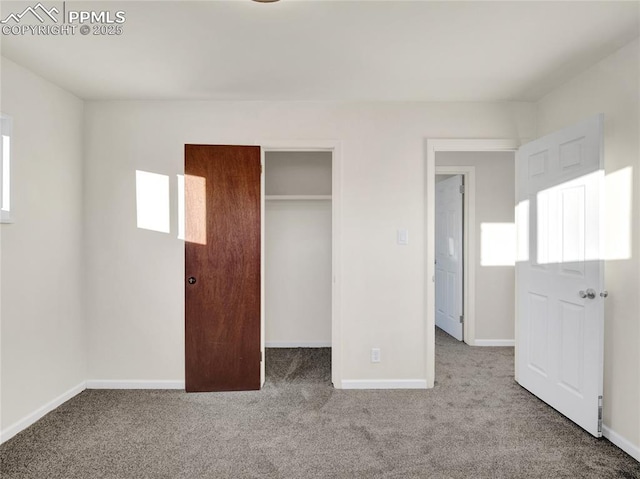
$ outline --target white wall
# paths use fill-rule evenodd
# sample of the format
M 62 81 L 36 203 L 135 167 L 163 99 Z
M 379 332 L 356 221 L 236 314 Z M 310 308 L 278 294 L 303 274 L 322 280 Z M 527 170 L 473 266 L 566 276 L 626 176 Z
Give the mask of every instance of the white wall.
M 86 102 L 85 223 L 90 364 L 89 375 L 91 379 L 183 379 L 184 370 L 184 277 L 184 247 L 176 237 L 176 198 L 173 178 L 182 172 L 184 143 L 227 144 L 255 144 L 285 140 L 332 140 L 342 142 L 342 274 L 340 278 L 343 346 L 342 378 L 347 379 L 425 379 L 424 278 L 424 137 L 523 138 L 533 137 L 534 115 L 530 104 L 361 103 L 179 102 Z M 172 178 L 172 233 L 166 234 L 136 229 L 135 178 L 136 168 L 168 175 Z M 396 229 L 409 228 L 411 243 L 407 246 L 396 245 Z M 374 346 L 382 349 L 382 363 L 370 363 L 370 349 Z
M 606 301 L 605 338 L 604 415 L 604 424 L 634 445 L 640 457 L 640 324 L 640 223 L 639 70 L 640 48 L 636 40 L 541 99 L 537 104 L 538 132 L 540 136 L 566 126 L 597 113 L 605 113 L 605 162 L 608 205 L 606 210 L 607 258 L 616 258 L 606 261 L 606 286 L 611 294 Z
M 492 261 L 483 261 L 483 247 L 488 248 L 484 241 L 498 242 L 503 241 L 509 242 L 512 238 L 503 236 L 493 237 L 490 227 L 494 224 L 514 224 L 515 188 L 515 161 L 513 152 L 436 152 L 436 166 L 474 166 L 476 187 L 475 198 L 475 242 L 475 340 L 514 340 L 514 329 L 515 267 L 511 265 L 487 265 Z M 509 244 L 504 244 L 498 248 L 508 252 Z
M 265 194 L 270 195 L 330 195 L 332 191 L 332 153 L 328 151 L 266 151 L 265 156 Z
M 265 330 L 267 347 L 287 346 L 292 347 L 325 347 L 331 344 L 331 219 L 331 201 L 304 201 L 267 201 L 265 215 L 265 261 L 266 267 L 265 296 Z
M 82 170 L 83 103 L 79 99 L 6 59 L 2 58 L 1 112 L 13 117 L 12 166 L 13 205 L 15 223 L 0 225 L 2 258 L 1 267 L 1 429 L 5 430 L 86 379 L 86 344 L 81 300 L 82 280 Z

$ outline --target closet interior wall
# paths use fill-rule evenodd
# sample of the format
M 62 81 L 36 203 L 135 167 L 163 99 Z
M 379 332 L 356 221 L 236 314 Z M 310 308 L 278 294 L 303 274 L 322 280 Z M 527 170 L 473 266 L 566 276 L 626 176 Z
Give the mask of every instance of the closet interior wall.
M 267 348 L 280 347 L 331 347 L 331 340 L 332 210 L 331 194 L 332 180 L 332 152 L 297 152 L 287 151 L 265 153 L 265 320 L 265 344 Z

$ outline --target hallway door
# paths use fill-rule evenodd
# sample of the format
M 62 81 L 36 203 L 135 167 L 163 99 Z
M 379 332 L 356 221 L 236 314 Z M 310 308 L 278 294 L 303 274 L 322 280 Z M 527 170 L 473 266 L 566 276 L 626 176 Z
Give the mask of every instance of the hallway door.
M 436 309 L 435 322 L 437 326 L 458 340 L 463 340 L 463 243 L 463 198 L 462 191 L 463 179 L 462 175 L 456 175 L 436 183 L 435 200 L 436 229 L 435 234 L 435 303 Z

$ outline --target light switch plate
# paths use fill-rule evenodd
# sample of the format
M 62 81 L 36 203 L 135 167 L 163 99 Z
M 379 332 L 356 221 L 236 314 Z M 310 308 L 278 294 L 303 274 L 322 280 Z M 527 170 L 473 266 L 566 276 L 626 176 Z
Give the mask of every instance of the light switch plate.
M 400 245 L 408 245 L 409 243 L 409 234 L 407 229 L 398 229 L 397 232 L 397 244 Z

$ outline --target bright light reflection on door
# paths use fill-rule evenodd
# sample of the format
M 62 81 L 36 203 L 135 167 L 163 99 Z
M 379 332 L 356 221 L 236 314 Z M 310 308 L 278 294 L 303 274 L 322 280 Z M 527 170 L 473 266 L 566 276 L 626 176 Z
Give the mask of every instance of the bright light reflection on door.
M 169 176 L 144 171 L 136 170 L 136 192 L 137 214 L 137 228 L 144 229 L 165 233 L 170 233 L 170 211 L 169 188 Z
M 528 262 L 529 241 L 531 241 L 532 253 L 537 256 L 531 259 L 540 265 L 601 260 L 625 260 L 631 258 L 632 232 L 632 186 L 633 170 L 631 166 L 605 175 L 602 170 L 597 171 L 539 192 L 532 197 L 533 205 L 526 200 L 519 203 L 516 207 L 516 217 L 518 226 L 517 243 L 517 262 Z M 596 188 L 603 193 L 601 198 L 600 239 L 600 246 L 585 244 L 586 222 L 589 214 L 599 214 L 594 208 L 587 208 L 585 188 Z M 531 237 L 528 230 L 530 213 L 535 218 L 532 227 L 536 229 Z
M 535 256 L 531 258 L 537 264 L 542 265 L 546 264 L 581 263 L 587 260 L 598 260 L 602 259 L 597 237 L 590 237 L 590 242 L 586 243 L 587 225 L 598 225 L 598 221 L 588 221 L 586 215 L 592 214 L 599 215 L 597 208 L 593 209 L 588 208 L 593 198 L 597 198 L 597 193 L 602 190 L 603 171 L 599 170 L 568 181 L 541 191 L 535 195 L 536 204 L 531 206 L 531 213 L 535 219 L 537 231 L 537 235 L 533 235 L 532 240 L 536 243 L 531 245 Z
M 207 244 L 207 216 L 206 193 L 206 178 L 189 175 L 184 175 L 184 207 L 185 211 L 184 222 L 184 231 L 185 241 L 204 245 Z
M 178 239 L 184 240 L 185 238 L 185 179 L 184 175 L 177 174 L 178 203 Z
M 516 228 L 514 223 L 481 223 L 481 266 L 514 266 L 516 255 Z

